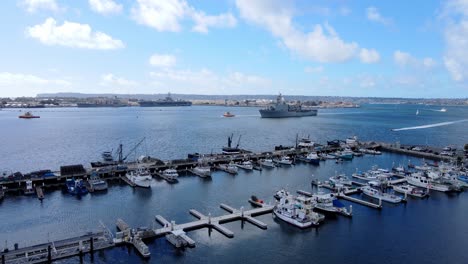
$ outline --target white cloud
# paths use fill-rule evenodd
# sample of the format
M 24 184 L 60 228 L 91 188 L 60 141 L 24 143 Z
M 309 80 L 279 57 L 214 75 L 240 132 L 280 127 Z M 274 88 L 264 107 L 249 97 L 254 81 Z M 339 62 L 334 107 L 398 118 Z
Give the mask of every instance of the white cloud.
M 455 0 L 451 1 L 447 1 L 444 6 L 442 13 L 442 17 L 444 24 L 444 34 L 445 50 L 443 58 L 445 67 L 454 81 L 462 82 L 467 80 L 468 74 L 468 1 L 464 0 Z
M 120 77 L 118 77 L 110 73 L 108 73 L 102 75 L 100 85 L 105 86 L 134 86 L 138 85 L 138 83 L 134 81 L 128 80 L 124 78 Z
M 366 10 L 366 14 L 368 19 L 371 21 L 380 23 L 386 25 L 390 25 L 392 24 L 392 20 L 389 18 L 383 17 L 379 12 L 377 8 L 373 7 L 368 7 Z
M 175 56 L 167 54 L 154 54 L 150 57 L 149 61 L 150 65 L 158 67 L 171 67 L 175 66 L 177 61 Z
M 272 82 L 269 80 L 260 76 L 247 74 L 235 71 L 222 75 L 217 74 L 207 69 L 203 69 L 195 71 L 189 70 L 182 70 L 165 69 L 155 72 L 151 72 L 150 75 L 153 79 L 153 83 L 157 86 L 161 88 L 169 89 L 174 92 L 186 93 L 188 91 L 195 91 L 200 94 L 244 94 L 267 93 L 270 91 Z
M 222 14 L 215 16 L 205 15 L 205 13 L 203 12 L 195 12 L 192 17 L 195 23 L 194 27 L 191 29 L 194 31 L 202 33 L 208 33 L 208 27 L 215 27 L 224 28 L 222 27 L 230 28 L 234 27 L 237 25 L 237 21 L 233 15 L 229 13 Z
M 63 91 L 63 89 L 71 86 L 71 83 L 69 81 L 58 79 L 49 79 L 29 74 L 16 73 L 4 72 L 0 72 L 0 86 L 2 92 L 2 96 L 12 97 L 19 96 L 33 96 L 38 93 L 47 91 L 52 92 Z
M 374 49 L 368 49 L 362 48 L 359 54 L 359 57 L 362 62 L 370 64 L 371 63 L 375 63 L 380 61 L 380 56 L 378 52 Z
M 24 0 L 19 4 L 22 6 L 26 9 L 27 12 L 32 13 L 33 13 L 39 10 L 45 10 L 58 11 L 59 7 L 55 0 Z
M 197 10 L 191 6 L 184 0 L 137 0 L 137 4 L 131 9 L 132 18 L 138 23 L 144 25 L 154 28 L 158 31 L 163 31 L 178 32 L 182 30 L 181 22 L 185 19 L 189 19 L 193 20 L 195 24 L 191 30 L 198 32 L 205 33 L 209 32 L 209 27 L 236 27 L 237 21 L 233 15 L 229 13 L 225 13 L 217 15 L 207 15 L 202 11 Z
M 102 14 L 117 14 L 121 12 L 122 12 L 123 6 L 120 4 L 118 4 L 112 0 L 90 0 L 88 1 L 90 6 L 93 11 Z
M 304 72 L 307 73 L 319 73 L 323 72 L 323 66 L 311 67 L 307 66 L 309 67 L 305 67 Z
M 29 36 L 38 40 L 45 45 L 58 45 L 77 48 L 97 49 L 106 50 L 123 48 L 124 44 L 121 40 L 115 39 L 104 33 L 97 31 L 93 31 L 91 27 L 87 24 L 82 24 L 65 21 L 62 25 L 58 25 L 54 18 L 49 18 L 42 24 L 40 24 L 27 28 L 27 33 Z
M 360 84 L 359 82 L 360 87 L 365 88 L 371 88 L 376 86 L 376 79 L 375 81 L 374 77 L 365 75 L 366 76 L 360 76 Z
M 341 62 L 346 61 L 358 55 L 359 45 L 354 42 L 346 42 L 342 40 L 333 27 L 327 23 L 315 25 L 311 32 L 305 33 L 301 31 L 293 25 L 293 15 L 292 8 L 288 8 L 283 1 L 276 1 L 260 0 L 256 1 L 244 0 L 236 0 L 236 4 L 242 17 L 249 22 L 262 26 L 271 32 L 274 36 L 279 38 L 282 44 L 290 50 L 299 55 L 311 60 L 321 62 Z
M 401 50 L 397 50 L 396 52 L 395 50 L 393 57 L 396 64 L 401 67 L 411 67 L 418 70 L 421 69 L 430 70 L 434 68 L 437 64 L 435 60 L 433 58 L 427 57 L 423 59 L 419 59 L 413 56 L 409 53 L 400 51 Z

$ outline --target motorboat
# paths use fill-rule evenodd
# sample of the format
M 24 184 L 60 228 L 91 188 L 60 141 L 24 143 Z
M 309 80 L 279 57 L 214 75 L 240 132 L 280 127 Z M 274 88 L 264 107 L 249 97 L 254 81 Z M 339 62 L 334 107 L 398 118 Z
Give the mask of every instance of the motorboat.
M 317 194 L 313 194 L 312 199 L 316 202 L 314 206 L 314 208 L 318 210 L 323 212 L 328 213 L 340 214 L 346 216 L 352 216 L 352 212 L 350 208 L 349 212 L 340 201 L 336 198 L 334 194 L 330 193 L 320 193 L 320 192 Z
M 88 191 L 83 182 L 81 179 L 67 179 L 66 182 L 67 191 L 71 194 L 74 195 L 82 195 L 88 193 Z
M 97 173 L 92 173 L 90 178 L 88 181 L 89 184 L 94 191 L 103 191 L 108 189 L 108 183 L 100 178 Z
M 315 143 L 311 141 L 309 137 L 305 138 L 306 137 L 299 139 L 298 145 L 297 143 L 298 148 L 309 148 L 314 146 L 315 144 Z
M 352 136 L 354 137 L 347 138 L 345 141 L 346 145 L 347 145 L 351 147 L 357 146 L 358 145 L 358 141 L 356 136 Z
M 399 203 L 403 201 L 403 198 L 399 196 L 392 194 L 383 192 L 374 188 L 370 186 L 365 186 L 360 188 L 363 194 L 372 198 L 391 203 Z
M 242 169 L 247 170 L 253 170 L 253 165 L 251 161 L 249 160 L 245 161 L 240 162 L 242 163 L 237 163 L 236 166 Z
M 283 197 L 285 196 L 289 196 L 290 194 L 289 192 L 284 189 L 280 189 L 282 190 L 277 191 L 274 196 L 275 199 L 279 200 Z
M 152 177 L 149 171 L 145 169 L 141 168 L 140 168 L 135 171 L 131 171 L 127 172 L 126 177 L 133 183 L 138 187 L 146 188 L 150 188 L 151 186 Z
M 272 159 L 267 158 L 265 159 L 259 161 L 261 162 L 259 162 L 261 166 L 269 168 L 275 168 L 276 166 Z
M 179 175 L 178 174 L 177 170 L 172 168 L 168 168 L 162 172 L 162 176 L 166 181 L 171 182 L 176 182 Z
M 29 112 L 27 112 L 24 114 L 19 116 L 19 118 L 24 119 L 29 119 L 40 118 L 40 116 L 36 116 L 32 114 L 32 113 L 28 111 Z
M 427 189 L 425 189 L 413 186 L 409 184 L 405 184 L 403 185 L 395 185 L 393 186 L 393 190 L 396 192 L 402 193 L 411 196 L 421 198 L 423 198 L 429 195 L 429 193 Z
M 199 164 L 194 168 L 192 169 L 193 173 L 203 178 L 211 177 L 211 167 L 207 165 Z
M 283 156 L 279 159 L 277 159 L 273 162 L 275 162 L 282 165 L 292 165 L 293 161 L 287 156 Z
M 237 174 L 238 172 L 238 168 L 235 163 L 231 162 L 228 164 L 219 164 L 219 168 L 231 174 Z
M 424 173 L 420 172 L 415 172 L 417 173 L 412 173 L 406 177 L 408 183 L 414 186 L 420 187 L 422 188 L 443 192 L 456 191 L 459 189 L 454 186 L 449 184 L 445 184 L 439 181 L 439 179 L 434 177 L 430 177 L 430 176 Z
M 318 156 L 316 152 L 311 152 L 313 153 L 309 153 L 306 157 L 305 160 L 310 163 L 315 165 L 319 165 L 320 159 L 320 157 Z
M 313 209 L 314 205 L 311 198 L 307 197 L 299 196 L 296 197 L 292 196 L 283 196 L 273 210 L 274 215 L 278 218 L 288 223 L 300 228 L 306 228 L 314 226 L 319 226 L 324 219 L 324 215 L 314 212 Z
M 235 115 L 229 112 L 226 112 L 222 115 L 225 117 L 235 117 Z
M 334 184 L 335 185 L 352 186 L 352 181 L 344 174 L 338 174 L 340 175 L 333 176 L 329 178 L 330 182 Z

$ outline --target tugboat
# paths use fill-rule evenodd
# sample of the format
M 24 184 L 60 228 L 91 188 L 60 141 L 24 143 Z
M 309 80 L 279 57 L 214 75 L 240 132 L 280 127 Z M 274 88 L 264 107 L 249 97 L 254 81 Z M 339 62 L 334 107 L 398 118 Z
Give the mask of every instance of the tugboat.
M 235 115 L 229 112 L 229 111 L 227 112 L 226 112 L 222 115 L 225 117 L 235 117 Z
M 40 116 L 36 116 L 32 114 L 32 113 L 28 111 L 29 112 L 27 112 L 24 114 L 19 116 L 19 118 L 25 119 L 29 119 L 40 118 Z

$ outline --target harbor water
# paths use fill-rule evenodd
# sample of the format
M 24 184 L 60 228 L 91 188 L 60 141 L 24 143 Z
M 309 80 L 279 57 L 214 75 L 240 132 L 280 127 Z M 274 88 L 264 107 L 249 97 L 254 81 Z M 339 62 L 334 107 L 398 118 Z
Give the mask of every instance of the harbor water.
M 19 120 L 17 110 L 0 110 L 1 131 L 0 169 L 25 172 L 42 169 L 58 170 L 61 165 L 82 164 L 89 166 L 89 162 L 99 160 L 101 152 L 115 150 L 120 142 L 124 144 L 124 155 L 145 136 L 145 142 L 127 158 L 132 160 L 141 155 L 148 155 L 162 159 L 185 158 L 188 153 L 217 153 L 226 144 L 228 135 L 242 135 L 240 146 L 249 150 L 260 151 L 272 150 L 275 145 L 293 145 L 296 135 L 309 135 L 312 140 L 320 142 L 357 135 L 359 139 L 443 147 L 449 145 L 461 148 L 468 142 L 468 107 L 446 107 L 448 112 L 439 112 L 435 106 L 395 105 L 365 105 L 359 109 L 321 109 L 316 117 L 277 119 L 260 119 L 257 108 L 212 107 L 202 106 L 163 108 L 39 109 L 33 113 L 40 116 L 38 120 Z M 214 230 L 204 229 L 188 232 L 197 245 L 194 249 L 176 250 L 164 238 L 146 242 L 151 252 L 150 260 L 144 260 L 130 247 L 119 247 L 85 256 L 84 263 L 298 263 L 463 263 L 468 257 L 465 247 L 468 243 L 468 197 L 466 193 L 448 194 L 432 192 L 428 199 L 409 199 L 408 204 L 392 205 L 385 203 L 381 211 L 353 203 L 353 218 L 327 217 L 324 224 L 317 228 L 300 230 L 276 219 L 270 214 L 257 217 L 269 227 L 262 230 L 248 223 L 234 222 L 223 225 L 235 233 L 230 240 Z M 234 176 L 221 172 L 214 172 L 211 180 L 181 175 L 177 184 L 171 184 L 154 178 L 151 189 L 133 189 L 122 183 L 111 183 L 107 192 L 88 194 L 79 198 L 60 191 L 46 192 L 42 204 L 33 196 L 7 196 L 0 204 L 0 243 L 7 243 L 11 249 L 14 243 L 18 243 L 20 247 L 74 236 L 93 230 L 98 230 L 100 221 L 115 232 L 115 219 L 122 218 L 133 227 L 158 226 L 153 219 L 156 213 L 179 223 L 195 220 L 188 212 L 191 208 L 215 216 L 226 213 L 218 205 L 223 202 L 236 208 L 251 208 L 247 201 L 252 194 L 268 202 L 273 202 L 273 194 L 280 189 L 313 191 L 310 183 L 313 178 L 326 179 L 338 173 L 345 173 L 349 176 L 357 169 L 366 170 L 375 165 L 384 168 L 391 168 L 393 164 L 420 163 L 420 159 L 397 154 L 385 153 L 379 156 L 356 157 L 352 161 L 339 164 L 329 160 L 317 166 L 300 163 L 294 166 L 240 173 Z M 56 263 L 78 263 L 79 258 L 69 258 Z M 222 118 L 225 111 L 236 114 L 235 118 Z M 372 201 L 362 195 L 355 196 Z M 342 201 L 348 208 L 351 203 Z M 401 132 L 390 130 L 404 128 Z

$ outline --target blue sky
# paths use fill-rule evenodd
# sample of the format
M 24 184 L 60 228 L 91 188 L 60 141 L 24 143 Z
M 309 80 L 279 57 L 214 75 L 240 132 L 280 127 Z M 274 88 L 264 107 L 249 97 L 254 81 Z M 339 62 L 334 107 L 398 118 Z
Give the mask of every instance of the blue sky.
M 0 96 L 28 96 L 44 92 L 126 93 L 258 94 L 277 94 L 347 96 L 407 97 L 468 97 L 468 0 L 438 1 L 349 1 L 344 0 L 322 1 L 211 0 L 199 1 L 173 0 L 11 0 L 0 2 L 0 29 L 2 33 L 0 44 Z

